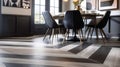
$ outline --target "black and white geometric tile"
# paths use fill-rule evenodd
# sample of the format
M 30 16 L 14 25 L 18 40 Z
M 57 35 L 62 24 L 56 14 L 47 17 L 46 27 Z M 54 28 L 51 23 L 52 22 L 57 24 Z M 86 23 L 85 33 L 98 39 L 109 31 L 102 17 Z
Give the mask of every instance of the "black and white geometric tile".
M 51 46 L 50 48 L 50 44 L 47 44 L 43 42 L 41 36 L 40 38 L 34 39 L 18 39 L 8 40 L 10 39 L 5 40 L 1 39 L 0 42 L 0 65 L 2 65 L 2 67 L 120 67 L 120 47 L 118 46 L 114 46 L 114 44 L 113 42 L 113 46 L 105 46 L 110 44 L 108 43 L 105 44 L 107 45 L 101 44 L 95 44 L 87 42 L 85 42 L 81 44 L 78 42 L 66 42 L 65 44 L 61 44 L 55 43 L 56 44 L 51 44 L 52 48 Z M 36 40 L 35 42 L 31 40 Z M 27 40 L 29 41 L 24 41 Z M 119 46 L 119 41 L 118 44 Z

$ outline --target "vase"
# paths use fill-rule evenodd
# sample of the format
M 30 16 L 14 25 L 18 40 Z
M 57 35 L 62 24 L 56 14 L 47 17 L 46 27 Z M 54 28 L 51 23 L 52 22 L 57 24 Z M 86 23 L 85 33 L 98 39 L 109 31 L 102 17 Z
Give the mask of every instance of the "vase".
M 79 10 L 80 12 L 84 14 L 86 12 L 84 11 L 83 11 L 81 7 L 79 6 L 80 5 L 76 6 L 75 10 Z
M 74 9 L 79 10 L 83 10 L 79 7 L 81 6 L 76 6 L 76 8 Z

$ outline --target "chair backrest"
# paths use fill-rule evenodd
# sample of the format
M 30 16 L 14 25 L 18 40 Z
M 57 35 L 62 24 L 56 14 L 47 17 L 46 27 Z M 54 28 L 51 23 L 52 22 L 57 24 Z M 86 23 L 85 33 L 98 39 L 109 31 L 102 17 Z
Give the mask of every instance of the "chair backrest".
M 107 21 L 108 21 L 110 17 L 110 13 L 112 12 L 108 11 L 105 13 L 105 15 L 98 24 L 97 27 L 101 29 L 105 27 L 107 23 Z
M 45 24 L 50 28 L 54 28 L 58 27 L 57 23 L 55 21 L 52 17 L 50 13 L 51 12 L 46 11 L 44 12 L 42 12 L 43 18 L 44 16 Z
M 83 19 L 81 15 L 80 11 L 76 10 L 69 10 L 71 11 L 67 11 L 63 20 L 63 25 L 64 23 L 65 28 L 70 29 L 79 29 L 84 27 L 84 24 Z

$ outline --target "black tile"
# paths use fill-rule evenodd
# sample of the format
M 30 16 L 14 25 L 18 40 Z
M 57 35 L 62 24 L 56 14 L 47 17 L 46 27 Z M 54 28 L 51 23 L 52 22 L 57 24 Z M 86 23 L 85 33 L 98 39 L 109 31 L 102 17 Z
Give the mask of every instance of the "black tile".
M 99 48 L 94 54 L 89 57 L 89 59 L 95 60 L 96 61 L 102 63 L 104 62 L 111 49 L 112 48 L 107 46 L 103 46 Z

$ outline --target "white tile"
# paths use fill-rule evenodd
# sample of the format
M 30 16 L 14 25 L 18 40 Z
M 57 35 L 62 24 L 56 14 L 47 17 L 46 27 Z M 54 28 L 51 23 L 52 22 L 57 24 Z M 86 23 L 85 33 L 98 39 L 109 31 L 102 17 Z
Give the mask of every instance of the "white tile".
M 4 64 L 0 62 L 0 67 L 6 67 L 5 64 Z
M 120 67 L 120 48 L 112 48 L 112 49 L 108 55 L 104 63 L 104 64 L 109 66 L 110 67 Z
M 61 48 L 60 49 L 60 50 L 67 51 L 68 51 L 78 46 L 80 46 L 79 43 L 79 42 L 71 44 L 70 44 Z
M 91 45 L 77 54 L 77 56 L 81 57 L 82 58 L 88 58 L 102 46 L 98 45 L 95 45 L 93 44 Z

